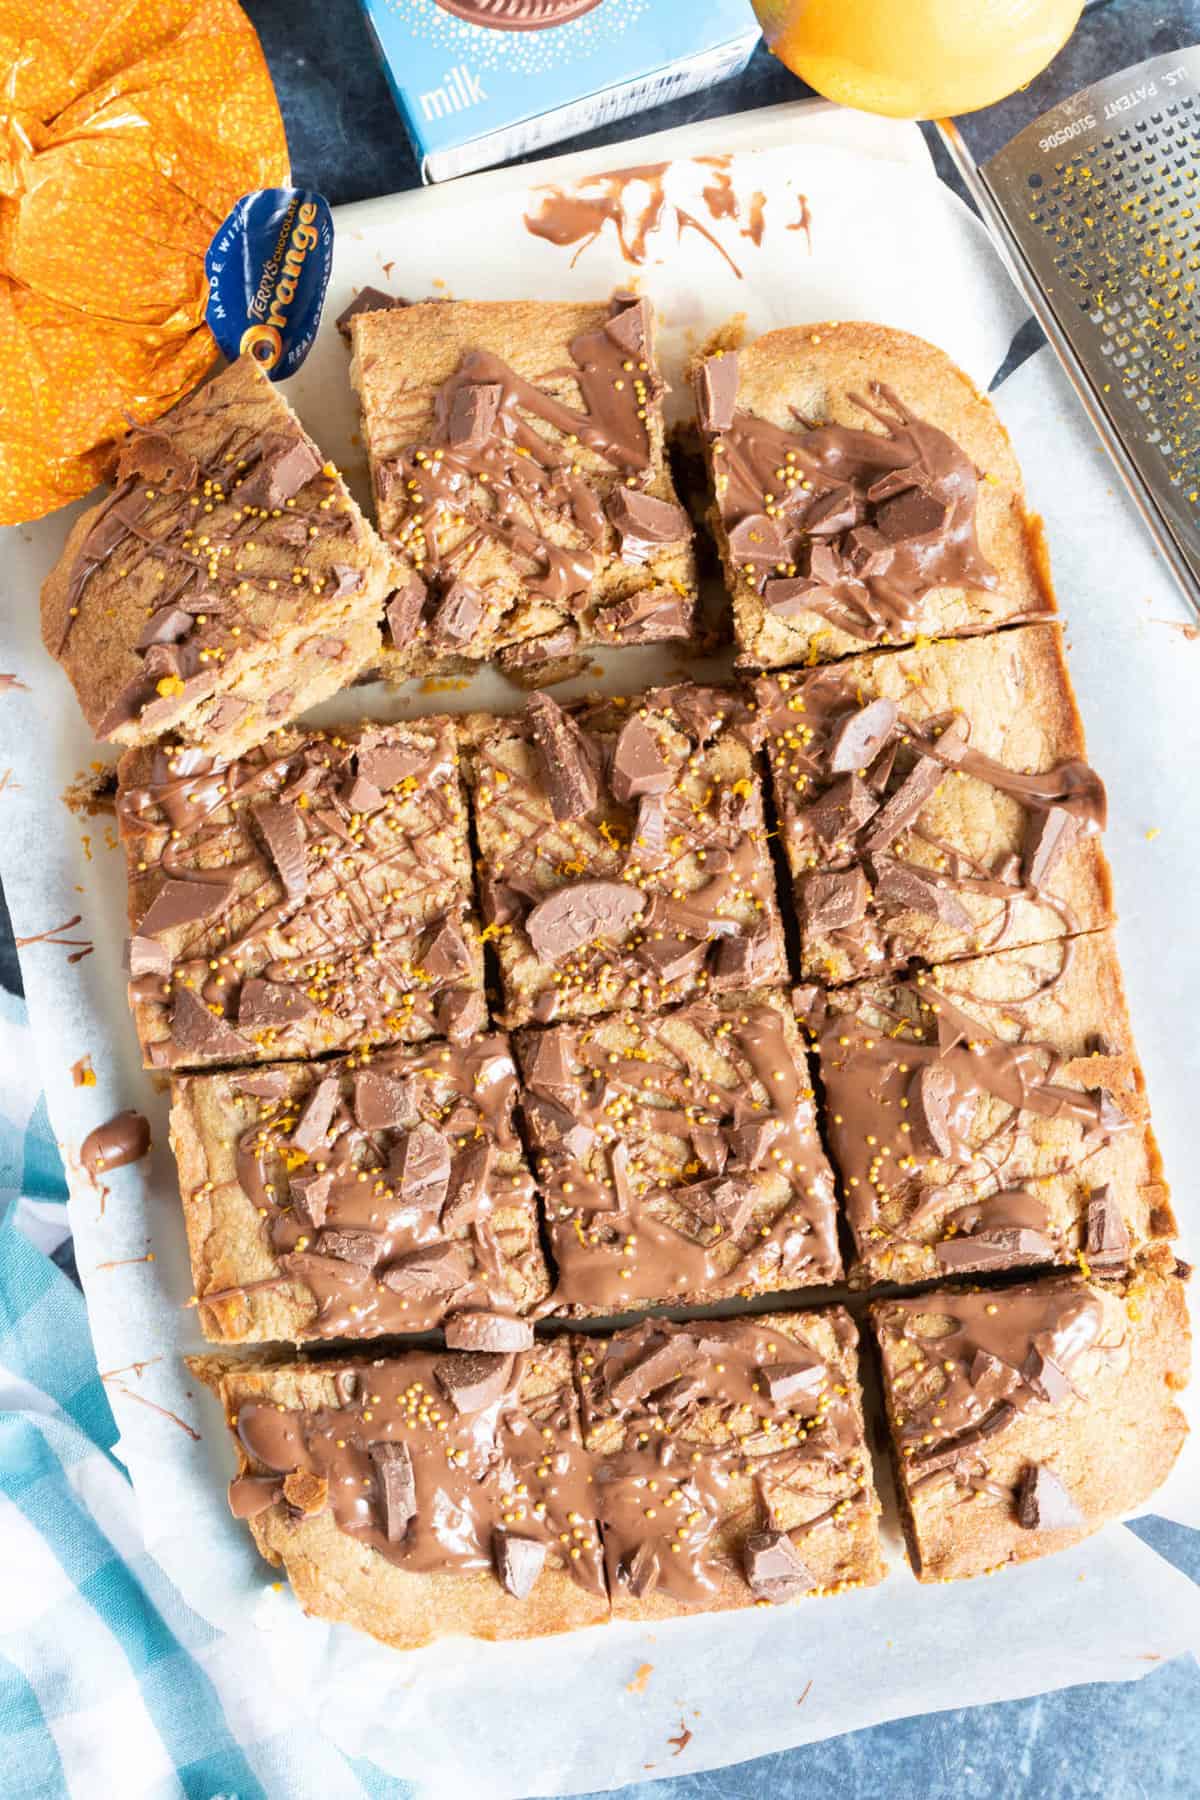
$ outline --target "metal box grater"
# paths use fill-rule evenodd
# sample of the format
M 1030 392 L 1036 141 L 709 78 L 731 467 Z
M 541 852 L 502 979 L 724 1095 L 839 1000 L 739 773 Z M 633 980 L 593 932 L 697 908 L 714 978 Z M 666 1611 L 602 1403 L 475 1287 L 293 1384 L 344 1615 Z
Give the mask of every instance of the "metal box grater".
M 1200 46 L 1163 54 L 1089 87 L 1041 116 L 980 167 L 952 120 L 938 127 L 1026 297 L 1056 350 L 1191 605 L 1200 615 Z

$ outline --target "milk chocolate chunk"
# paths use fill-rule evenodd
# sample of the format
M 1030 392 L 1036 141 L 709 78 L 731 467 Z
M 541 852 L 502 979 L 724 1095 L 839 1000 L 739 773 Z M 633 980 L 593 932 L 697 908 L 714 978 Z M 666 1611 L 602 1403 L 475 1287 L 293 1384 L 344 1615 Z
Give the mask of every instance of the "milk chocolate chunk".
M 777 1602 L 785 1601 L 811 1591 L 816 1584 L 813 1577 L 792 1540 L 786 1532 L 773 1528 L 749 1534 L 744 1546 L 744 1570 L 747 1582 L 757 1598 Z
M 696 395 L 700 427 L 706 434 L 714 434 L 728 431 L 733 423 L 738 383 L 738 359 L 736 353 L 726 351 L 706 358 L 699 366 L 696 379 Z
M 604 329 L 607 336 L 631 357 L 641 357 L 647 353 L 649 336 L 649 318 L 647 302 L 643 297 L 626 298 L 614 295 L 614 313 L 605 323 Z
M 452 988 L 438 997 L 435 1016 L 438 1029 L 454 1044 L 462 1045 L 487 1027 L 487 1008 L 483 995 L 476 989 L 465 991 Z
M 408 1201 L 431 1207 L 440 1207 L 444 1200 L 450 1177 L 450 1147 L 443 1133 L 427 1123 L 421 1123 L 408 1132 L 394 1163 L 402 1197 Z
M 875 525 L 885 538 L 898 542 L 940 532 L 946 523 L 947 507 L 933 495 L 915 486 L 884 500 L 875 508 Z
M 524 1600 L 532 1590 L 545 1562 L 547 1547 L 545 1542 L 519 1536 L 503 1529 L 497 1529 L 493 1534 L 492 1545 L 496 1574 L 505 1591 L 518 1600 Z
M 349 564 L 335 562 L 330 566 L 335 579 L 335 584 L 329 598 L 338 599 L 358 591 L 363 587 L 365 578 L 362 570 Z
M 1128 1258 L 1130 1250 L 1129 1234 L 1117 1202 L 1107 1184 L 1092 1191 L 1088 1203 L 1085 1246 L 1086 1259 L 1093 1265 L 1101 1268 L 1124 1264 Z
M 427 597 L 427 590 L 422 579 L 413 572 L 395 591 L 385 605 L 385 615 L 393 645 L 398 649 L 405 649 L 417 635 Z
M 942 762 L 936 758 L 922 755 L 896 791 L 879 813 L 865 842 L 865 849 L 870 854 L 889 849 L 894 840 L 916 820 L 924 806 L 940 784 L 946 772 Z M 935 742 L 939 755 L 952 762 L 959 760 L 966 747 L 968 732 L 966 722 L 960 717 L 955 717 Z
M 1079 1528 L 1085 1523 L 1083 1515 L 1058 1475 L 1046 1465 L 1034 1463 L 1024 1471 L 1017 1491 L 1016 1502 L 1018 1523 L 1024 1529 L 1053 1531 Z
M 765 1364 L 759 1371 L 759 1380 L 774 1405 L 790 1406 L 803 1397 L 815 1397 L 820 1393 L 826 1379 L 826 1367 L 820 1358 L 814 1357 L 804 1360 L 795 1359 L 784 1363 Z
M 369 1068 L 355 1074 L 353 1107 L 356 1121 L 364 1131 L 373 1132 L 413 1126 L 418 1122 L 419 1112 L 411 1082 L 394 1079 Z
M 577 1083 L 568 1058 L 566 1046 L 569 1040 L 562 1030 L 536 1034 L 529 1040 L 523 1052 L 523 1067 L 527 1086 L 569 1107 L 576 1095 Z
M 453 1244 L 442 1243 L 419 1248 L 393 1261 L 382 1274 L 381 1280 L 388 1289 L 401 1295 L 411 1294 L 421 1296 L 453 1293 L 469 1280 L 470 1272 L 461 1251 Z
M 803 811 L 805 825 L 827 845 L 853 837 L 879 810 L 878 800 L 858 775 L 849 773 L 835 781 Z
M 673 772 L 654 733 L 643 718 L 634 713 L 619 732 L 613 751 L 610 782 L 614 796 L 622 804 L 627 804 L 645 794 L 661 794 L 672 786 Z
M 828 755 L 828 767 L 833 774 L 852 773 L 866 769 L 889 740 L 895 728 L 898 714 L 895 702 L 889 698 L 879 697 L 842 719 L 832 733 Z
M 317 1254 L 350 1264 L 365 1270 L 373 1268 L 379 1259 L 381 1245 L 374 1232 L 359 1230 L 322 1229 L 315 1245 Z
M 1044 810 L 1035 810 L 1029 815 L 1023 851 L 1023 861 L 1026 882 L 1036 891 L 1043 888 L 1055 864 L 1076 839 L 1079 832 L 1079 821 L 1066 807 L 1052 806 Z
M 617 1409 L 626 1410 L 684 1373 L 696 1357 L 698 1349 L 696 1339 L 685 1332 L 668 1337 L 666 1342 L 641 1357 L 610 1381 L 608 1392 Z
M 178 642 L 191 631 L 195 622 L 191 613 L 180 606 L 167 605 L 161 607 L 152 614 L 135 642 L 135 649 L 148 649 L 152 646 Z
M 736 1237 L 750 1220 L 756 1194 L 749 1185 L 731 1176 L 722 1176 L 677 1189 L 675 1196 L 678 1202 L 704 1223 L 717 1225 Z
M 1075 1390 L 1067 1375 L 1057 1362 L 1052 1359 L 1041 1345 L 1035 1343 L 1030 1349 L 1021 1366 L 1020 1372 L 1023 1380 L 1038 1399 L 1049 1404 L 1055 1404 L 1073 1394 Z
M 643 1543 L 622 1559 L 618 1566 L 618 1578 L 635 1598 L 641 1598 L 654 1591 L 658 1584 L 660 1573 L 657 1552 L 651 1543 Z
M 565 624 L 556 630 L 503 647 L 498 653 L 497 659 L 503 671 L 527 686 L 536 686 L 567 678 L 582 661 L 576 654 L 580 648 L 580 632 L 574 624 Z M 562 665 L 561 675 L 557 665 Z
M 446 1345 L 449 1349 L 495 1353 L 514 1353 L 531 1349 L 535 1342 L 533 1328 L 528 1321 L 505 1314 L 484 1312 L 460 1312 L 448 1319 L 445 1328 Z
M 345 802 L 351 813 L 360 818 L 376 812 L 383 806 L 384 797 L 381 791 L 361 774 L 355 774 L 344 791 Z
M 917 1071 L 908 1086 L 909 1116 L 918 1146 L 924 1154 L 950 1158 L 953 1154 L 951 1118 L 956 1092 L 954 1076 L 950 1069 L 939 1063 L 925 1063 Z
M 934 1248 L 939 1265 L 945 1269 L 1002 1270 L 1016 1264 L 1054 1261 L 1054 1247 L 1046 1236 L 1032 1228 L 1012 1226 L 978 1230 L 937 1243 Z
M 488 1196 L 496 1150 L 491 1142 L 469 1144 L 453 1159 L 448 1186 L 448 1196 L 443 1205 L 440 1223 L 444 1231 L 455 1229 L 476 1219 Z
M 591 747 L 578 726 L 550 696 L 538 693 L 530 699 L 525 709 L 540 774 L 556 820 L 581 818 L 596 807 L 599 797 L 596 761 Z
M 304 825 L 299 811 L 294 805 L 273 801 L 264 801 L 253 804 L 252 812 L 287 895 L 290 900 L 301 900 L 307 892 L 307 865 Z
M 321 460 L 314 448 L 303 439 L 266 438 L 259 461 L 236 490 L 240 503 L 270 510 L 283 507 L 289 499 L 294 498 L 321 470 Z
M 463 580 L 454 580 L 436 605 L 429 621 L 430 632 L 439 642 L 452 646 L 469 644 L 482 622 L 485 610 L 483 598 L 478 590 Z
M 438 923 L 434 928 L 427 946 L 420 952 L 419 963 L 427 977 L 440 983 L 468 970 L 471 962 L 470 952 L 458 922 L 448 918 Z
M 428 768 L 429 754 L 427 746 L 418 744 L 390 743 L 383 737 L 363 737 L 356 755 L 356 765 L 359 773 L 384 793 L 405 781 L 417 781 Z
M 722 1174 L 729 1159 L 731 1144 L 727 1143 L 725 1135 L 719 1127 L 694 1125 L 689 1134 L 696 1157 L 703 1167 L 714 1174 Z
M 460 1416 L 479 1412 L 503 1397 L 508 1388 L 513 1365 L 512 1357 L 479 1352 L 458 1352 L 439 1361 L 434 1368 L 435 1378 Z
M 691 635 L 691 602 L 687 603 L 671 589 L 659 587 L 640 591 L 601 608 L 596 617 L 597 627 L 602 636 L 617 644 L 630 645 L 687 637 Z
M 301 989 L 259 978 L 250 978 L 243 983 L 238 1000 L 237 1022 L 244 1029 L 265 1029 L 290 1024 L 310 1016 L 316 1009 Z
M 810 932 L 826 935 L 832 931 L 848 929 L 865 917 L 870 897 L 870 890 L 862 868 L 856 867 L 847 870 L 811 874 L 805 878 L 800 893 L 801 907 L 805 925 Z
M 289 1181 L 289 1192 L 293 1205 L 311 1229 L 319 1231 L 324 1224 L 333 1180 L 332 1171 L 318 1172 L 301 1171 L 293 1174 Z
M 481 448 L 493 434 L 504 393 L 500 385 L 492 383 L 467 383 L 456 388 L 452 396 L 446 422 L 446 441 L 455 448 L 473 450 Z
M 396 1543 L 404 1540 L 410 1521 L 417 1515 L 417 1503 L 415 1474 L 408 1445 L 402 1442 L 378 1442 L 370 1445 L 369 1453 L 379 1485 L 385 1532 L 389 1542 Z
M 228 1489 L 228 1501 L 231 1514 L 237 1519 L 244 1520 L 255 1518 L 282 1499 L 283 1492 L 281 1480 L 276 1474 L 261 1476 L 248 1474 L 237 1477 L 230 1481 Z
M 829 590 L 809 577 L 773 577 L 767 580 L 763 592 L 763 603 L 767 612 L 776 617 L 786 620 L 812 610 L 814 597 L 829 598 Z
M 661 983 L 668 984 L 698 972 L 707 957 L 710 946 L 708 940 L 680 935 L 669 929 L 657 928 L 646 920 L 647 937 L 635 947 L 635 956 Z
M 526 930 L 538 960 L 555 963 L 599 938 L 618 940 L 624 937 L 644 909 L 646 896 L 630 884 L 611 880 L 596 879 L 577 881 L 560 888 L 533 907 L 526 920 Z
M 729 1128 L 726 1133 L 730 1153 L 735 1165 L 752 1170 L 761 1168 L 766 1161 L 771 1147 L 785 1128 L 782 1120 L 775 1118 L 757 1118 Z
M 170 974 L 173 966 L 172 958 L 167 947 L 154 939 L 137 933 L 129 941 L 127 949 L 127 964 L 130 975 L 134 978 L 149 975 L 166 976 Z
M 208 919 L 224 909 L 231 897 L 231 886 L 223 880 L 183 880 L 167 879 L 159 890 L 139 926 L 139 936 L 153 938 L 172 930 Z
M 390 295 L 369 284 L 362 288 L 352 301 L 346 305 L 338 315 L 335 322 L 337 330 L 346 340 L 350 340 L 349 324 L 351 319 L 362 312 L 393 309 L 406 306 L 409 302 L 402 298 Z
M 311 1155 L 327 1138 L 339 1100 L 339 1085 L 336 1077 L 330 1076 L 320 1080 L 307 1098 L 291 1138 L 292 1144 L 306 1155 Z
M 618 536 L 623 561 L 644 562 L 659 547 L 685 540 L 691 535 L 687 514 L 677 503 L 662 500 L 641 490 L 622 486 L 614 489 L 605 503 L 606 513 Z
M 736 936 L 725 937 L 715 945 L 712 968 L 712 981 L 719 990 L 743 983 L 748 986 L 770 978 L 775 974 L 776 950 L 770 931 L 764 930 Z
M 955 894 L 948 888 L 941 886 L 933 876 L 908 863 L 891 857 L 879 856 L 874 859 L 875 879 L 873 893 L 877 903 L 888 907 L 919 912 L 957 929 L 970 930 L 971 918 Z
M 188 1055 L 199 1055 L 216 1060 L 238 1060 L 244 1058 L 251 1050 L 250 1043 L 223 1019 L 215 1015 L 192 988 L 180 986 L 175 991 L 170 1022 L 171 1042 L 176 1049 Z

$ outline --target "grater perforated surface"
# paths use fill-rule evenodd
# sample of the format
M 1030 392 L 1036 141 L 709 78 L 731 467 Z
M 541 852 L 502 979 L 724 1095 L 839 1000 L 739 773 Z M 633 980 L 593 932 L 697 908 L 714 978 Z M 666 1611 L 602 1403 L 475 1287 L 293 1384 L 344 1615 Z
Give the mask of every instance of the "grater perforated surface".
M 1174 546 L 1172 561 L 1194 604 L 1200 607 L 1200 47 L 1165 54 L 1094 85 L 1037 119 L 977 172 L 1007 232 L 1009 254 L 1031 274 L 1076 362 L 1072 373 L 1086 382 L 1106 438 L 1131 485 L 1141 481 L 1143 510 L 1155 509 Z

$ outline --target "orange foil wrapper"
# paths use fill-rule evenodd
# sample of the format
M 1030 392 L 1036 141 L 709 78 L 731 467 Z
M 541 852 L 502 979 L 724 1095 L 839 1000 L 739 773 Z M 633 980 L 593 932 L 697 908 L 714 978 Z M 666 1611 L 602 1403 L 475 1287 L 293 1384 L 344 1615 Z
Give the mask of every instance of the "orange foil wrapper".
M 205 323 L 205 251 L 232 203 L 249 190 L 286 183 L 290 171 L 283 124 L 259 41 L 243 11 L 230 0 L 0 0 L 0 524 L 30 521 L 88 491 L 99 480 L 130 420 L 151 421 L 200 381 L 215 360 L 216 345 Z

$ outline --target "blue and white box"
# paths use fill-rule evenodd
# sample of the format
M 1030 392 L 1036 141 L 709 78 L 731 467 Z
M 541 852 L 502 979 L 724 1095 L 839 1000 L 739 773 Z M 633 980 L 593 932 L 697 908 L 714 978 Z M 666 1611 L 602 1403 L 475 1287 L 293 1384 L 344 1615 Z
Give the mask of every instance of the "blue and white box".
M 435 182 L 499 163 L 710 85 L 743 69 L 760 35 L 749 0 L 441 0 L 361 0 L 420 161 L 424 180 Z

